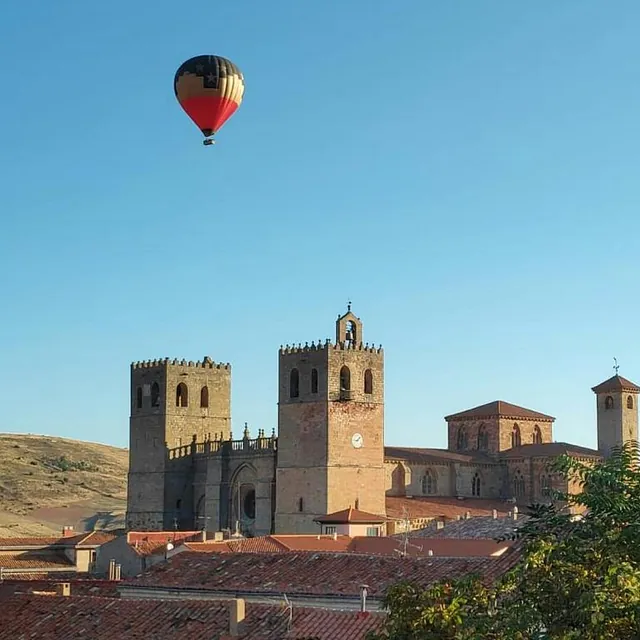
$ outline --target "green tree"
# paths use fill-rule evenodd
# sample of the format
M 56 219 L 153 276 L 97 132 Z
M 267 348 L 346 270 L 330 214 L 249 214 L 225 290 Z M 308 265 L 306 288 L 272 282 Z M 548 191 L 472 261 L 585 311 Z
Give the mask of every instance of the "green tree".
M 580 491 L 576 494 L 556 493 L 554 505 L 532 506 L 533 518 L 517 533 L 523 556 L 514 568 L 493 584 L 485 584 L 479 576 L 440 582 L 424 589 L 412 584 L 397 585 L 387 592 L 385 602 L 389 614 L 382 632 L 369 638 L 388 638 L 392 640 L 538 640 L 544 638 L 550 640 L 637 640 L 640 636 L 640 472 L 637 443 L 630 443 L 613 451 L 610 457 L 594 464 L 566 456 L 553 463 L 554 470 L 568 479 L 579 481 Z M 585 512 L 581 518 L 570 515 L 576 506 Z

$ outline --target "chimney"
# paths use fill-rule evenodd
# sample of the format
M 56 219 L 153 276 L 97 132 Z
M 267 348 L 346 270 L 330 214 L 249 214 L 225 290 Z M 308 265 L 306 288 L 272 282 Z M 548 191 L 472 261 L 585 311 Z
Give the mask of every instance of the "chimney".
M 362 613 L 366 612 L 366 601 L 368 593 L 368 585 L 361 585 L 360 611 Z
M 470 511 L 466 511 L 465 514 L 465 519 L 467 520 L 471 518 L 471 516 Z
M 444 520 L 440 520 L 436 521 L 436 529 L 439 530 L 443 529 L 445 527 L 445 523 Z
M 119 581 L 121 580 L 121 564 L 115 564 L 115 571 L 114 580 Z
M 492 512 L 492 517 L 495 521 L 497 519 L 498 515 L 497 509 L 493 509 Z
M 332 534 L 332 538 L 334 541 L 337 540 L 338 535 L 337 532 L 335 532 Z
M 71 594 L 71 586 L 69 582 L 64 582 L 62 583 L 58 583 L 55 585 L 56 595 L 60 596 L 69 597 Z
M 112 581 L 115 580 L 115 559 L 110 559 L 109 563 L 108 576 L 108 580 Z
M 66 538 L 75 536 L 74 535 L 74 527 L 69 525 L 65 525 L 62 529 L 62 538 Z
M 428 556 L 430 557 L 434 555 L 433 550 L 431 549 L 429 549 L 427 553 Z
M 245 600 L 241 598 L 236 598 L 231 601 L 230 614 L 230 626 L 229 628 L 231 637 L 239 637 L 241 634 L 241 627 L 245 617 Z
M 514 506 L 513 513 L 513 520 L 516 521 L 518 517 L 518 507 L 516 506 Z

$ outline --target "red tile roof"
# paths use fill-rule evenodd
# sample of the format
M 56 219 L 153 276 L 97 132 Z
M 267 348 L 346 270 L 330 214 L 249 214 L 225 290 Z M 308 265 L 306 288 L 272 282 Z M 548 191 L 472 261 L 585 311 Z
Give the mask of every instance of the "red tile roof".
M 18 640 L 36 637 L 40 640 L 53 640 L 77 638 L 90 638 L 94 640 L 111 640 L 116 637 L 131 640 L 146 640 L 150 638 L 175 639 L 228 637 L 230 604 L 222 601 L 148 600 L 94 597 L 15 595 L 3 601 L 0 611 L 0 640 Z M 271 640 L 298 639 L 314 637 L 320 640 L 364 640 L 367 631 L 380 628 L 384 618 L 381 614 L 337 611 L 296 607 L 293 611 L 291 629 L 287 630 L 290 612 L 282 606 L 246 603 L 246 619 L 241 627 L 241 636 L 235 636 L 233 640 Z
M 592 391 L 597 394 L 612 392 L 619 392 L 624 391 L 632 393 L 640 393 L 640 388 L 634 383 L 625 378 L 615 374 L 614 376 L 592 388 Z
M 36 553 L 30 551 L 13 554 L 4 553 L 0 554 L 0 567 L 7 570 L 22 570 L 26 571 L 58 569 L 72 569 L 75 564 L 62 553 L 49 552 L 43 553 Z
M 555 421 L 554 417 L 502 401 L 495 401 L 474 408 L 450 415 L 445 417 L 446 421 L 465 419 L 478 419 L 483 418 L 487 419 L 494 418 L 510 418 L 527 420 L 550 421 Z
M 421 463 L 426 463 L 445 464 L 449 462 L 462 462 L 480 464 L 490 464 L 495 465 L 495 460 L 484 453 L 476 451 L 464 452 L 455 452 L 444 449 L 398 447 L 386 446 L 384 450 L 385 461 L 390 462 L 395 460 L 410 461 Z
M 490 580 L 500 575 L 516 561 L 516 554 L 506 553 L 499 558 L 478 557 L 474 558 L 399 558 L 379 555 L 318 553 L 230 554 L 209 554 L 186 551 L 172 557 L 170 562 L 157 565 L 144 574 L 126 581 L 123 586 L 133 587 L 178 588 L 186 592 L 198 591 L 304 595 L 313 596 L 340 596 L 359 597 L 362 583 L 370 585 L 370 595 L 380 597 L 389 586 L 403 580 L 409 580 L 423 587 L 446 577 L 457 577 L 477 572 Z
M 349 507 L 348 509 L 343 510 L 315 518 L 315 522 L 330 524 L 380 524 L 386 521 L 385 517 Z
M 416 518 L 437 518 L 454 519 L 458 516 L 464 517 L 468 511 L 471 516 L 491 515 L 495 508 L 499 514 L 506 515 L 513 507 L 508 503 L 501 501 L 476 498 L 466 498 L 460 501 L 456 498 L 438 497 L 416 497 L 412 498 L 388 496 L 386 498 L 387 517 L 391 519 Z
M 0 538 L 0 548 L 49 547 L 53 546 L 66 548 L 78 546 L 99 546 L 113 539 L 115 535 L 105 531 L 90 531 L 71 536 L 22 537 L 10 537 Z
M 109 542 L 118 537 L 117 535 L 106 531 L 93 531 L 90 532 L 78 542 L 76 546 L 83 547 L 100 546 Z
M 202 540 L 203 535 L 202 531 L 173 531 L 141 532 L 129 531 L 127 534 L 127 543 L 134 549 L 139 556 L 147 556 L 164 554 L 167 543 L 171 542 L 175 546 L 188 541 L 197 541 Z
M 596 450 L 568 443 L 560 442 L 552 442 L 554 443 L 531 444 L 523 445 L 509 449 L 501 453 L 502 457 L 510 458 L 519 457 L 558 457 L 562 455 L 568 455 L 576 457 L 593 457 L 602 458 L 601 453 Z

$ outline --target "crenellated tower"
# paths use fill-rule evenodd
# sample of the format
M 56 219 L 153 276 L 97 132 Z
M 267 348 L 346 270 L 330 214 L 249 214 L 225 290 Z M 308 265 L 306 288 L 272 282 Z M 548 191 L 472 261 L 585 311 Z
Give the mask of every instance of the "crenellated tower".
M 225 440 L 229 438 L 231 423 L 230 403 L 231 369 L 229 364 L 214 363 L 208 356 L 201 362 L 165 359 L 133 363 L 131 367 L 131 408 L 127 516 L 127 528 L 147 530 L 161 529 L 168 530 L 178 527 L 193 527 L 193 467 L 189 457 L 170 459 L 169 450 L 212 440 Z
M 382 348 L 363 343 L 363 323 L 353 314 L 349 305 L 348 311 L 336 320 L 336 341 L 327 340 L 303 345 L 281 347 L 279 354 L 278 446 L 276 476 L 276 506 L 275 533 L 317 533 L 319 529 L 313 518 L 350 507 L 377 514 L 385 515 L 384 436 L 384 356 Z

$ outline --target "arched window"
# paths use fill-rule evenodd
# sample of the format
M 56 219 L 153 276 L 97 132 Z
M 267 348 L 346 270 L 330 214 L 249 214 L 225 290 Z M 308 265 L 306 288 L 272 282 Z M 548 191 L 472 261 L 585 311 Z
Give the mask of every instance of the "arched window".
M 364 373 L 364 394 L 373 394 L 373 378 L 371 369 L 366 369 Z
M 201 408 L 208 408 L 209 406 L 209 395 L 208 388 L 207 386 L 203 386 L 201 390 L 200 399 L 200 404 Z
M 634 404 L 633 402 L 633 398 L 630 394 L 627 398 L 627 408 L 629 409 L 633 409 Z
M 346 329 L 345 336 L 346 340 L 353 344 L 357 344 L 357 332 L 355 323 L 352 320 L 347 321 L 345 329 Z
M 607 410 L 612 409 L 614 408 L 614 404 L 613 397 L 608 395 L 605 399 L 605 409 Z
M 142 389 L 141 387 L 137 387 L 136 394 L 136 408 L 141 410 L 143 401 Z
M 318 392 L 318 373 L 317 369 L 313 368 L 311 372 L 311 393 L 313 394 L 317 394 Z
M 488 435 L 485 425 L 481 424 L 478 431 L 477 442 L 477 450 L 488 450 Z
M 540 478 L 540 491 L 541 495 L 546 497 L 551 494 L 551 479 L 549 475 L 543 474 Z
M 340 391 L 350 391 L 350 370 L 345 364 L 340 371 Z
M 514 474 L 513 485 L 513 493 L 515 497 L 523 497 L 525 494 L 525 480 L 519 468 Z
M 476 472 L 472 480 L 472 496 L 476 497 L 480 497 L 481 495 L 482 483 L 480 473 Z
M 422 493 L 425 495 L 431 495 L 437 493 L 437 477 L 431 470 L 427 470 L 422 478 Z
M 542 444 L 542 436 L 541 431 L 538 425 L 535 425 L 532 437 L 532 443 L 535 444 Z
M 512 430 L 511 440 L 511 444 L 512 448 L 521 446 L 521 432 L 519 426 L 515 423 Z
M 154 407 L 158 407 L 159 405 L 159 399 L 160 391 L 159 386 L 157 382 L 152 383 L 151 392 L 151 406 Z
M 468 443 L 468 439 L 466 429 L 463 427 L 459 427 L 457 434 L 457 438 L 456 445 L 458 450 L 463 450 L 467 449 Z
M 181 383 L 177 385 L 176 394 L 176 407 L 188 407 L 188 389 L 185 383 Z
M 290 388 L 289 392 L 290 394 L 290 398 L 295 398 L 299 397 L 299 374 L 298 369 L 294 368 L 290 374 Z

